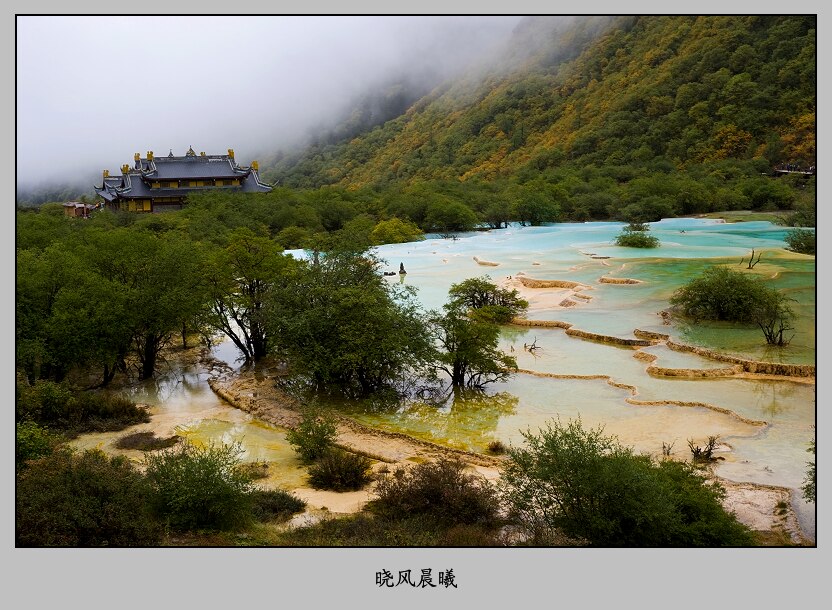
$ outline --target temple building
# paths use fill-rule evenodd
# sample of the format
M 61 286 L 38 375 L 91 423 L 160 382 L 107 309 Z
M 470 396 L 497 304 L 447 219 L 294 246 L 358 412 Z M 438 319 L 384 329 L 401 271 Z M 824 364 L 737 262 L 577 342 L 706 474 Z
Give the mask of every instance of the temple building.
M 207 155 L 203 152 L 197 154 L 191 146 L 184 156 L 174 156 L 172 150 L 167 157 L 155 157 L 152 151 L 148 151 L 145 159 L 135 152 L 133 168 L 126 164 L 121 167 L 121 176 L 110 176 L 109 170 L 104 170 L 102 186 L 95 188 L 96 193 L 102 197 L 107 208 L 134 212 L 157 212 L 181 209 L 187 195 L 193 192 L 219 189 L 234 192 L 254 193 L 271 191 L 273 187 L 259 180 L 257 161 L 253 161 L 251 166 L 241 166 L 236 163 L 233 149 L 228 149 L 228 155 Z
M 81 202 L 73 201 L 63 203 L 64 215 L 68 217 L 77 218 L 89 218 L 92 211 L 96 209 L 97 206 L 93 204 L 88 204 Z

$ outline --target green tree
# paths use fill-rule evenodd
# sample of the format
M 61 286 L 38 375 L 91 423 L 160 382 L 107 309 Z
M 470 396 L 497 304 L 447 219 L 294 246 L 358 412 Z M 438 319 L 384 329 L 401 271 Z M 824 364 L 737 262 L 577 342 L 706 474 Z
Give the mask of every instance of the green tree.
M 439 349 L 436 359 L 436 367 L 448 375 L 453 388 L 480 388 L 489 383 L 507 380 L 517 366 L 515 358 L 505 354 L 498 348 L 499 326 L 482 318 L 470 317 L 466 307 L 450 302 L 444 306 L 443 313 L 435 312 L 430 316 L 434 336 Z
M 280 246 L 285 249 L 291 249 L 302 248 L 306 246 L 311 235 L 310 230 L 296 226 L 290 226 L 283 229 L 276 235 L 275 239 Z
M 463 203 L 443 197 L 444 201 L 436 200 L 429 204 L 425 221 L 428 230 L 443 233 L 469 231 L 476 227 L 479 221 L 473 210 Z
M 551 422 L 536 435 L 529 432 L 524 433 L 525 447 L 511 447 L 508 452 L 510 460 L 503 473 L 500 483 L 503 497 L 513 516 L 537 544 L 546 544 L 563 537 L 596 546 L 747 546 L 754 542 L 749 531 L 719 504 L 725 492 L 718 484 L 709 482 L 687 463 L 665 460 L 657 464 L 649 456 L 633 454 L 632 449 L 620 445 L 615 437 L 605 436 L 602 428 L 584 429 L 579 419 L 565 424 Z
M 625 206 L 617 215 L 625 221 L 633 223 L 642 223 L 655 222 L 659 221 L 663 218 L 670 218 L 676 216 L 676 209 L 672 201 L 666 197 L 651 195 L 637 202 Z
M 374 245 L 401 243 L 417 241 L 424 239 L 424 234 L 416 225 L 408 221 L 394 217 L 387 220 L 384 220 L 377 223 L 370 234 L 370 241 Z
M 101 374 L 100 388 L 107 386 L 119 370 L 125 372 L 127 368 L 126 359 L 134 337 L 133 317 L 130 313 L 132 304 L 129 300 L 129 292 L 120 284 L 90 270 L 70 286 L 66 286 L 56 297 L 52 314 L 48 321 L 49 336 L 55 347 L 51 350 L 54 358 L 62 362 L 79 366 L 99 367 Z
M 364 395 L 405 383 L 424 372 L 433 353 L 426 327 L 412 289 L 388 282 L 380 273 L 381 262 L 371 253 L 343 251 L 315 252 L 312 259 L 301 263 L 274 294 L 269 307 L 269 328 L 279 342 L 278 349 L 287 356 L 296 370 L 309 375 L 313 385 L 320 389 L 339 389 L 349 395 Z
M 508 323 L 515 317 L 522 315 L 528 307 L 528 301 L 520 297 L 516 289 L 511 290 L 500 288 L 492 282 L 489 275 L 467 279 L 462 282 L 453 284 L 449 290 L 449 296 L 453 304 L 473 310 L 476 316 L 482 319 L 499 323 Z
M 504 201 L 494 201 L 487 206 L 482 213 L 483 219 L 487 225 L 494 229 L 499 229 L 503 227 L 507 227 L 512 218 L 512 212 L 511 207 Z
M 524 185 L 517 191 L 514 208 L 516 218 L 524 225 L 538 226 L 548 222 L 557 222 L 560 216 L 560 209 L 559 201 L 565 198 L 565 192 L 560 188 L 538 180 Z
M 205 277 L 211 302 L 210 324 L 227 336 L 242 353 L 247 363 L 262 359 L 268 352 L 270 347 L 270 338 L 267 328 L 265 309 L 270 294 L 290 271 L 294 264 L 294 259 L 282 254 L 280 246 L 274 241 L 247 228 L 243 227 L 232 232 L 226 247 L 215 252 L 209 261 Z
M 760 328 L 764 335 L 767 344 L 781 346 L 787 345 L 792 337 L 786 338 L 786 333 L 794 329 L 792 325 L 795 316 L 790 304 L 792 300 L 779 291 L 762 287 L 767 289 L 761 289 L 751 308 L 750 315 L 752 322 Z
M 119 313 L 130 330 L 129 350 L 137 359 L 140 379 L 145 379 L 154 376 L 158 356 L 161 350 L 168 345 L 174 333 L 181 330 L 183 321 L 197 316 L 206 308 L 206 300 L 201 286 L 203 269 L 201 251 L 195 244 L 172 232 L 158 236 L 143 230 L 122 228 L 106 231 L 96 231 L 91 234 L 83 252 L 97 274 L 112 284 L 112 288 L 120 294 L 125 306 Z
M 766 177 L 757 177 L 757 178 L 745 180 L 742 184 L 743 193 L 747 196 L 753 209 L 775 209 L 784 210 L 791 209 L 796 197 L 794 190 L 783 182 Z
M 50 378 L 60 382 L 73 364 L 87 359 L 86 343 L 82 345 L 82 352 L 69 353 L 77 344 L 63 345 L 59 338 L 54 336 L 55 328 L 53 322 L 56 304 L 62 292 L 73 289 L 83 277 L 84 262 L 58 243 L 48 245 L 43 251 L 36 249 L 18 250 L 16 261 L 16 329 L 15 344 L 17 365 L 22 366 L 31 382 L 38 378 Z

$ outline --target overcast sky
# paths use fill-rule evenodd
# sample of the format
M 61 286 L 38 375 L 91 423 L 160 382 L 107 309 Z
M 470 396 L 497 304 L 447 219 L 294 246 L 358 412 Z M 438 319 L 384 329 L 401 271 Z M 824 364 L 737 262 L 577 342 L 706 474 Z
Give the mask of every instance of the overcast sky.
M 448 69 L 484 53 L 509 34 L 519 17 L 374 17 L 298 16 L 266 17 L 25 16 L 17 18 L 17 167 L 19 187 L 47 177 L 64 181 L 75 175 L 99 176 L 104 168 L 116 173 L 122 164 L 132 162 L 134 152 L 183 155 L 189 146 L 209 154 L 222 154 L 234 147 L 238 162 L 247 164 L 257 155 L 276 151 L 337 110 L 342 103 L 390 73 L 427 64 Z

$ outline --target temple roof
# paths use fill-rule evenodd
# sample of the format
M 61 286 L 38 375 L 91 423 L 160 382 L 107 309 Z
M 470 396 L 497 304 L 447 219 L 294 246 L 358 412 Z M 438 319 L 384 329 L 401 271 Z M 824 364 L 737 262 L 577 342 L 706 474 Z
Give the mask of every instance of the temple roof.
M 250 169 L 237 166 L 230 157 L 204 156 L 187 156 L 183 157 L 159 157 L 152 160 L 140 159 L 141 168 L 150 179 L 171 179 L 184 178 L 188 179 L 199 178 L 227 179 L 248 175 Z
M 95 192 L 111 203 L 120 197 L 133 198 L 143 198 L 173 196 L 181 196 L 193 192 L 198 192 L 217 188 L 234 192 L 270 192 L 272 187 L 260 181 L 256 167 L 246 167 L 237 165 L 233 156 L 233 150 L 229 149 L 229 155 L 197 155 L 191 146 L 185 156 L 174 156 L 171 152 L 168 156 L 156 157 L 149 152 L 147 158 L 141 159 L 137 152 L 133 168 L 120 176 L 106 176 L 101 187 L 95 187 Z M 222 186 L 167 188 L 150 188 L 150 182 L 178 179 L 194 180 L 201 179 L 240 179 L 241 185 L 236 187 Z
M 124 176 L 124 186 L 122 186 L 122 178 L 107 178 L 101 187 L 95 187 L 95 192 L 111 203 L 120 197 L 125 198 L 154 198 L 186 195 L 193 192 L 203 192 L 209 190 L 221 189 L 225 191 L 250 193 L 257 192 L 269 192 L 273 189 L 268 185 L 260 182 L 254 171 L 242 175 L 241 186 L 158 188 L 151 188 L 142 178 L 140 172 L 132 172 Z

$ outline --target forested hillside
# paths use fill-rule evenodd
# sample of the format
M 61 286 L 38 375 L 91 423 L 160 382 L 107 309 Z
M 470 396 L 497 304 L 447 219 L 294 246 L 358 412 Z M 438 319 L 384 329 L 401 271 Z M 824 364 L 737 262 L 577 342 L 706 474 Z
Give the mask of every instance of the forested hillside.
M 569 21 L 531 16 L 519 24 L 502 63 L 438 87 L 395 118 L 367 132 L 329 144 L 320 143 L 296 155 L 284 155 L 262 174 L 284 186 L 312 188 L 324 185 L 385 187 L 429 181 L 498 181 L 504 178 L 521 184 L 540 177 L 554 183 L 557 170 L 603 167 L 606 176 L 620 184 L 650 173 L 712 173 L 712 166 L 726 159 L 752 163 L 755 170 L 787 162 L 809 166 L 815 163 L 816 17 L 811 15 L 794 17 L 774 16 L 588 17 Z

